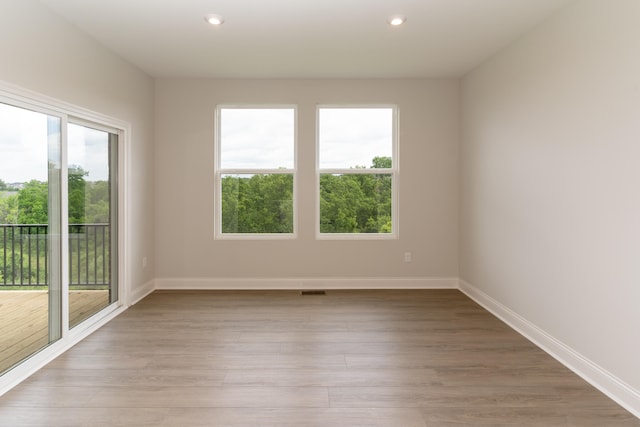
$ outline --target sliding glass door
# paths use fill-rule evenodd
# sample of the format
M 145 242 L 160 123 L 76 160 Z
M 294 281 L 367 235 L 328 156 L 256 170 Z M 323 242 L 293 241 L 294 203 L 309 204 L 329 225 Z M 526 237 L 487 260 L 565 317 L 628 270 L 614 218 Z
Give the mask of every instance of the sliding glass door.
M 64 337 L 66 333 L 102 310 L 118 301 L 118 131 L 46 110 L 0 99 L 0 375 L 50 344 Z
M 116 133 L 81 124 L 68 123 L 68 216 L 69 232 L 68 236 L 69 280 L 69 326 L 73 327 L 117 300 L 117 207 L 117 156 L 118 138 Z
M 62 287 L 61 262 L 62 258 L 61 247 L 62 224 L 61 217 L 61 178 L 62 174 L 61 149 L 61 118 L 51 115 L 11 105 L 0 103 L 0 373 L 60 338 L 62 333 L 61 318 Z

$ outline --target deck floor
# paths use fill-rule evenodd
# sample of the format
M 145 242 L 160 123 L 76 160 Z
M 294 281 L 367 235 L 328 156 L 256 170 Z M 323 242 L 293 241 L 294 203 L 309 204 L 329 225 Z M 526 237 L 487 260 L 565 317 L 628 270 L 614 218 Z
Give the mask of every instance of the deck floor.
M 0 372 L 3 372 L 48 344 L 49 340 L 48 321 L 48 291 L 32 290 L 28 291 L 0 290 Z M 70 324 L 74 326 L 109 304 L 109 292 L 105 290 L 79 290 L 70 292 L 69 299 L 71 316 Z

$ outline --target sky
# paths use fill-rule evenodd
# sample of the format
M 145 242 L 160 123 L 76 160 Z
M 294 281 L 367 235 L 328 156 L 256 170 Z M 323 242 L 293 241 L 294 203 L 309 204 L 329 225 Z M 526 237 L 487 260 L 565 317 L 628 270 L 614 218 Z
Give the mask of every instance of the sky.
M 222 108 L 221 113 L 221 153 L 220 166 L 225 169 L 263 169 L 294 168 L 294 160 L 295 109 L 290 108 L 253 109 L 247 108 Z
M 221 112 L 221 167 L 225 169 L 273 169 L 294 168 L 295 108 L 223 108 Z M 370 166 L 374 156 L 392 156 L 393 112 L 391 108 L 342 108 L 324 107 L 319 109 L 319 164 L 321 168 L 345 169 L 360 166 Z M 0 178 L 7 183 L 26 182 L 32 180 L 47 181 L 47 115 L 0 103 Z M 108 133 L 71 124 L 68 128 L 68 164 L 78 166 L 89 172 L 86 181 L 108 180 Z
M 253 109 L 248 108 L 223 108 L 221 112 L 221 169 L 261 169 L 294 168 L 295 109 L 290 108 Z M 371 166 L 372 159 L 377 156 L 392 156 L 393 109 L 389 108 L 332 108 L 326 107 L 319 110 L 319 163 L 321 168 L 351 168 L 357 166 Z
M 321 108 L 319 112 L 319 168 L 349 168 L 357 166 L 363 166 L 370 167 L 374 157 L 381 156 L 392 157 L 393 110 L 389 108 Z
M 48 115 L 15 107 L 0 103 L 0 179 L 7 183 L 27 182 L 34 179 L 43 182 L 47 180 L 48 149 L 47 120 Z M 68 125 L 68 165 L 80 166 L 90 174 L 84 178 L 88 181 L 108 180 L 108 133 L 72 124 Z

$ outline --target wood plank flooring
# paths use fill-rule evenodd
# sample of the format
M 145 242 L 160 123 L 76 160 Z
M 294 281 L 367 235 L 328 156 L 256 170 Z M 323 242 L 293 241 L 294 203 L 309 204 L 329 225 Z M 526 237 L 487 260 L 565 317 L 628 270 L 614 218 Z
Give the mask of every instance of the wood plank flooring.
M 637 419 L 456 290 L 429 290 L 421 291 L 329 291 L 326 295 L 302 296 L 295 291 L 235 292 L 154 292 L 0 399 L 0 426 L 152 426 L 157 427 L 256 426 L 640 426 Z
M 47 345 L 49 341 L 48 328 L 48 291 L 30 290 L 31 291 L 0 290 L 0 373 Z M 109 304 L 109 292 L 105 290 L 74 290 L 69 293 L 70 314 L 70 325 L 75 325 L 81 322 Z

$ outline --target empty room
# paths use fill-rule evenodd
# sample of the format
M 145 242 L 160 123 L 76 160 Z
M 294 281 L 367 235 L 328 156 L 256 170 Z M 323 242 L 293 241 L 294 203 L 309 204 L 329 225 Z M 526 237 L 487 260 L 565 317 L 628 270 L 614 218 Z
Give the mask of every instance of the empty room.
M 535 426 L 640 426 L 640 167 L 640 3 L 636 0 L 215 0 L 0 0 L 0 426 L 9 426 Z

